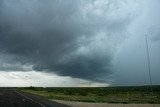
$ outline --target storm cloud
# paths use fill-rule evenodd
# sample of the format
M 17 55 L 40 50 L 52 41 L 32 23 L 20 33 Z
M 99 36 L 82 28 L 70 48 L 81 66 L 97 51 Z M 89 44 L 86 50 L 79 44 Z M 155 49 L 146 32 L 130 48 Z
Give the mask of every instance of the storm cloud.
M 137 14 L 136 14 L 134 9 L 137 5 L 134 0 L 133 1 L 127 0 L 125 1 L 104 0 L 46 0 L 1 0 L 0 3 L 0 61 L 0 70 L 7 71 L 21 71 L 32 70 L 46 72 L 52 72 L 62 76 L 67 76 L 95 81 L 106 81 L 106 76 L 112 73 L 112 65 L 111 63 L 117 49 L 117 45 L 121 44 L 124 40 L 128 34 L 128 27 L 134 19 Z

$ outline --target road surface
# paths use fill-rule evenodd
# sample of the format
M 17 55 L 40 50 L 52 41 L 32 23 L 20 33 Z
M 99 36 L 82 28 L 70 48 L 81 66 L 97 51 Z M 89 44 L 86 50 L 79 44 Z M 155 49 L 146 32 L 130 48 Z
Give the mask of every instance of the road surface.
M 57 103 L 49 100 L 43 97 L 39 96 L 26 93 L 17 91 L 13 89 L 1 88 L 0 91 L 0 107 L 69 107 L 69 106 Z

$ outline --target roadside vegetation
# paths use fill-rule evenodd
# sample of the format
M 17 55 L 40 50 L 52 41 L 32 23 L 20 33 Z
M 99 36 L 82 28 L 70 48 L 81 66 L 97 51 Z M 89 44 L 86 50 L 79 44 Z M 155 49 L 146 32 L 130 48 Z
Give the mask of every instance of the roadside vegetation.
M 20 88 L 20 91 L 35 94 L 46 97 L 50 99 L 62 100 L 69 101 L 88 102 L 93 102 L 114 103 L 155 103 L 160 104 L 160 86 L 153 86 L 153 93 L 150 92 L 150 87 L 148 86 L 133 86 L 129 87 L 101 87 L 87 88 L 89 87 L 81 88 L 62 88 L 56 87 L 58 88 L 52 88 L 32 87 Z

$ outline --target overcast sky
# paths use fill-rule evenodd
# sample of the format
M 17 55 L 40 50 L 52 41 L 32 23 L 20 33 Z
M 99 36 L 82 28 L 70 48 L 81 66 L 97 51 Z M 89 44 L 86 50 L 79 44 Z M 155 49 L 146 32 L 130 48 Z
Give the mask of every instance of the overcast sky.
M 146 33 L 148 36 L 149 50 L 151 66 L 152 83 L 155 85 L 160 85 L 160 81 L 159 77 L 160 73 L 160 15 L 160 0 L 82 0 L 1 0 L 0 3 L 0 86 L 28 86 L 32 85 L 45 87 L 50 86 L 108 86 L 131 85 L 149 85 L 149 80 L 147 60 L 145 38 Z

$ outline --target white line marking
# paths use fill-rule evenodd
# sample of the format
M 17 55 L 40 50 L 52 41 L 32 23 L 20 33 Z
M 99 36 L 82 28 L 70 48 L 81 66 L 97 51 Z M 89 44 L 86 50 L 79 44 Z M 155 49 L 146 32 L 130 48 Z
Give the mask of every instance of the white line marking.
M 27 99 L 28 99 L 42 106 L 43 107 L 45 107 L 45 105 L 43 105 L 43 104 L 32 99 L 19 92 L 17 91 L 15 91 L 15 92 L 24 97 Z

